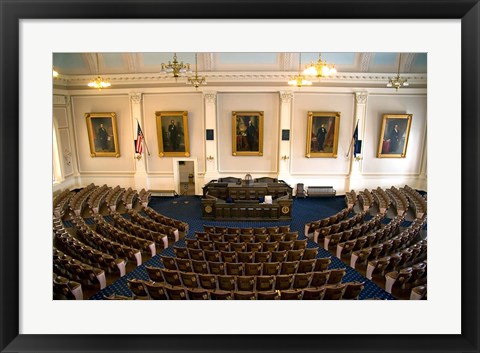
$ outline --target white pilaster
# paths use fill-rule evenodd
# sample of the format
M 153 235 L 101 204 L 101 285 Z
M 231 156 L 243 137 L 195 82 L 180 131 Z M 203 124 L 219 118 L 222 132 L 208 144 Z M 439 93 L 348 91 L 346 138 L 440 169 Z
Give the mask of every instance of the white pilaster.
M 282 130 L 291 130 L 292 112 L 292 104 L 294 96 L 292 91 L 279 91 L 281 101 L 280 106 L 280 121 L 279 142 L 280 140 L 279 149 L 279 154 L 278 158 L 279 172 L 278 179 L 284 180 L 288 183 L 291 178 L 290 171 L 290 163 L 291 141 L 291 135 L 288 141 L 282 141 Z
M 135 173 L 134 177 L 135 189 L 140 190 L 143 188 L 147 189 L 149 188 L 148 177 L 146 169 L 146 161 L 148 154 L 146 146 L 144 142 L 142 155 L 134 154 L 135 160 Z M 145 135 L 143 120 L 142 103 L 142 93 L 134 92 L 129 93 L 130 101 L 130 105 L 132 125 L 133 137 L 132 141 L 137 139 L 137 124 L 140 124 L 142 130 Z M 134 148 L 133 142 L 131 147 Z
M 205 183 L 218 178 L 218 163 L 217 144 L 218 138 L 216 126 L 217 115 L 216 102 L 217 96 L 217 92 L 210 91 L 208 92 L 204 92 L 203 95 L 205 106 L 205 128 L 213 130 L 214 140 L 206 140 L 206 135 L 205 138 Z
M 355 118 L 353 124 L 353 128 L 354 130 L 358 121 L 358 140 L 363 140 L 364 133 L 365 129 L 365 121 L 367 108 L 368 92 L 364 91 L 359 92 L 355 92 Z M 347 180 L 347 184 L 345 190 L 350 190 L 352 189 L 357 190 L 361 187 L 362 183 L 362 177 L 361 173 L 362 167 L 362 158 L 360 153 L 355 159 L 353 151 L 355 146 L 351 145 L 350 154 L 349 153 L 350 163 L 350 176 Z M 362 153 L 364 147 L 362 144 Z M 353 135 L 353 129 L 352 134 Z

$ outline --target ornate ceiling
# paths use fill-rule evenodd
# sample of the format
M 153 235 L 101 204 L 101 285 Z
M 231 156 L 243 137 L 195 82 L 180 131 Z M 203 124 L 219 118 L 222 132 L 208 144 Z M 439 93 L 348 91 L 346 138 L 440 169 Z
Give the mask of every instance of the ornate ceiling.
M 97 53 L 70 53 L 53 53 L 53 64 L 60 76 L 54 80 L 54 87 L 66 89 L 76 89 L 83 88 L 86 82 L 97 75 L 108 77 L 114 87 L 128 87 L 153 85 L 184 86 L 186 78 L 173 79 L 170 74 L 161 73 L 161 64 L 173 61 L 173 53 Z M 298 73 L 300 53 L 226 53 L 216 52 L 214 53 L 198 53 L 198 73 L 206 77 L 208 84 L 222 85 L 285 85 L 288 77 Z M 399 53 L 364 53 L 343 52 L 339 53 L 322 53 L 322 59 L 335 65 L 338 72 L 334 77 L 321 79 L 321 84 L 327 86 L 365 86 L 384 87 L 389 77 L 396 76 L 399 60 Z M 412 87 L 426 87 L 427 67 L 427 53 L 402 53 L 400 65 L 400 73 L 407 78 Z M 190 64 L 191 70 L 195 71 L 195 53 L 179 52 L 177 56 L 179 61 Z M 319 53 L 301 53 L 301 70 L 308 64 L 318 60 Z

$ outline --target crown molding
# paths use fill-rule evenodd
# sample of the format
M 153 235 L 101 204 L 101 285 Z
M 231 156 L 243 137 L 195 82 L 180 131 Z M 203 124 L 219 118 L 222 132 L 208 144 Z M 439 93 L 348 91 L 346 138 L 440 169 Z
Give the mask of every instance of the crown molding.
M 296 72 L 285 71 L 277 72 L 258 72 L 199 72 L 199 75 L 205 76 L 208 84 L 235 85 L 249 83 L 253 84 L 272 85 L 286 84 L 290 76 L 296 74 Z M 358 73 L 353 72 L 349 73 L 338 73 L 334 76 L 327 78 L 322 78 L 321 80 L 313 79 L 313 85 L 330 86 L 350 86 L 350 85 L 371 87 L 373 86 L 384 87 L 390 78 L 396 75 L 392 73 L 368 73 L 362 72 Z M 168 75 L 164 75 L 156 73 L 150 74 L 136 73 L 138 74 L 126 74 L 108 75 L 108 78 L 112 84 L 112 87 L 137 87 L 143 85 L 176 86 L 181 87 L 186 85 L 186 77 L 181 77 L 176 80 Z M 54 86 L 63 86 L 64 89 L 78 89 L 87 85 L 90 80 L 95 77 L 88 75 L 62 75 L 58 78 L 54 79 Z M 427 83 L 427 74 L 419 73 L 401 74 L 401 76 L 407 79 L 410 84 L 426 87 Z

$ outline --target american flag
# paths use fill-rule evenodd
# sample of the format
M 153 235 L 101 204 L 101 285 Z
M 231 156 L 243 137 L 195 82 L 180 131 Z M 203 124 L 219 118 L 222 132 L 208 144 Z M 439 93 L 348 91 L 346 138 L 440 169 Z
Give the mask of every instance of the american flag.
M 143 139 L 143 133 L 141 129 L 139 124 L 137 122 L 137 132 L 136 149 L 136 153 L 140 154 L 141 155 L 143 151 L 143 143 L 142 145 Z

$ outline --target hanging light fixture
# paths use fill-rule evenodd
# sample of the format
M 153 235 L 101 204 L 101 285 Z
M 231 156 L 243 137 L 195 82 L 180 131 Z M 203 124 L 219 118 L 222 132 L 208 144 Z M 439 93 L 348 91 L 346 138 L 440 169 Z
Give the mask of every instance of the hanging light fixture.
M 103 79 L 100 75 L 95 79 L 93 80 L 88 83 L 88 87 L 94 88 L 99 90 L 110 87 L 111 85 L 111 83 L 107 81 L 109 80 Z M 99 67 L 98 52 L 97 54 L 96 52 L 96 61 L 97 73 L 98 75 Z
M 409 83 L 408 83 L 406 78 L 401 78 L 400 75 L 400 70 L 401 58 L 402 54 L 400 53 L 399 55 L 398 68 L 396 77 L 392 78 L 389 78 L 389 82 L 387 83 L 387 87 L 394 87 L 397 92 L 399 88 L 409 86 Z
M 315 76 L 318 78 L 327 77 L 336 73 L 337 73 L 337 71 L 334 64 L 329 64 L 321 58 L 321 53 L 319 53 L 319 57 L 317 62 L 316 63 L 312 62 L 307 66 L 303 72 L 304 75 L 311 76 Z
M 186 84 L 189 85 L 193 85 L 197 90 L 200 85 L 207 85 L 205 77 L 201 76 L 198 76 L 197 65 L 197 53 L 195 53 L 195 75 L 191 77 L 188 77 L 187 80 Z
M 312 85 L 312 82 L 306 79 L 301 73 L 301 53 L 299 53 L 299 70 L 298 75 L 294 76 L 288 81 L 288 85 L 290 85 L 300 87 L 305 86 Z
M 186 74 L 191 72 L 190 69 L 190 64 L 185 64 L 182 62 L 178 62 L 176 53 L 174 53 L 173 62 L 168 61 L 168 64 L 161 63 L 162 70 L 160 71 L 163 73 L 172 73 L 175 79 Z

